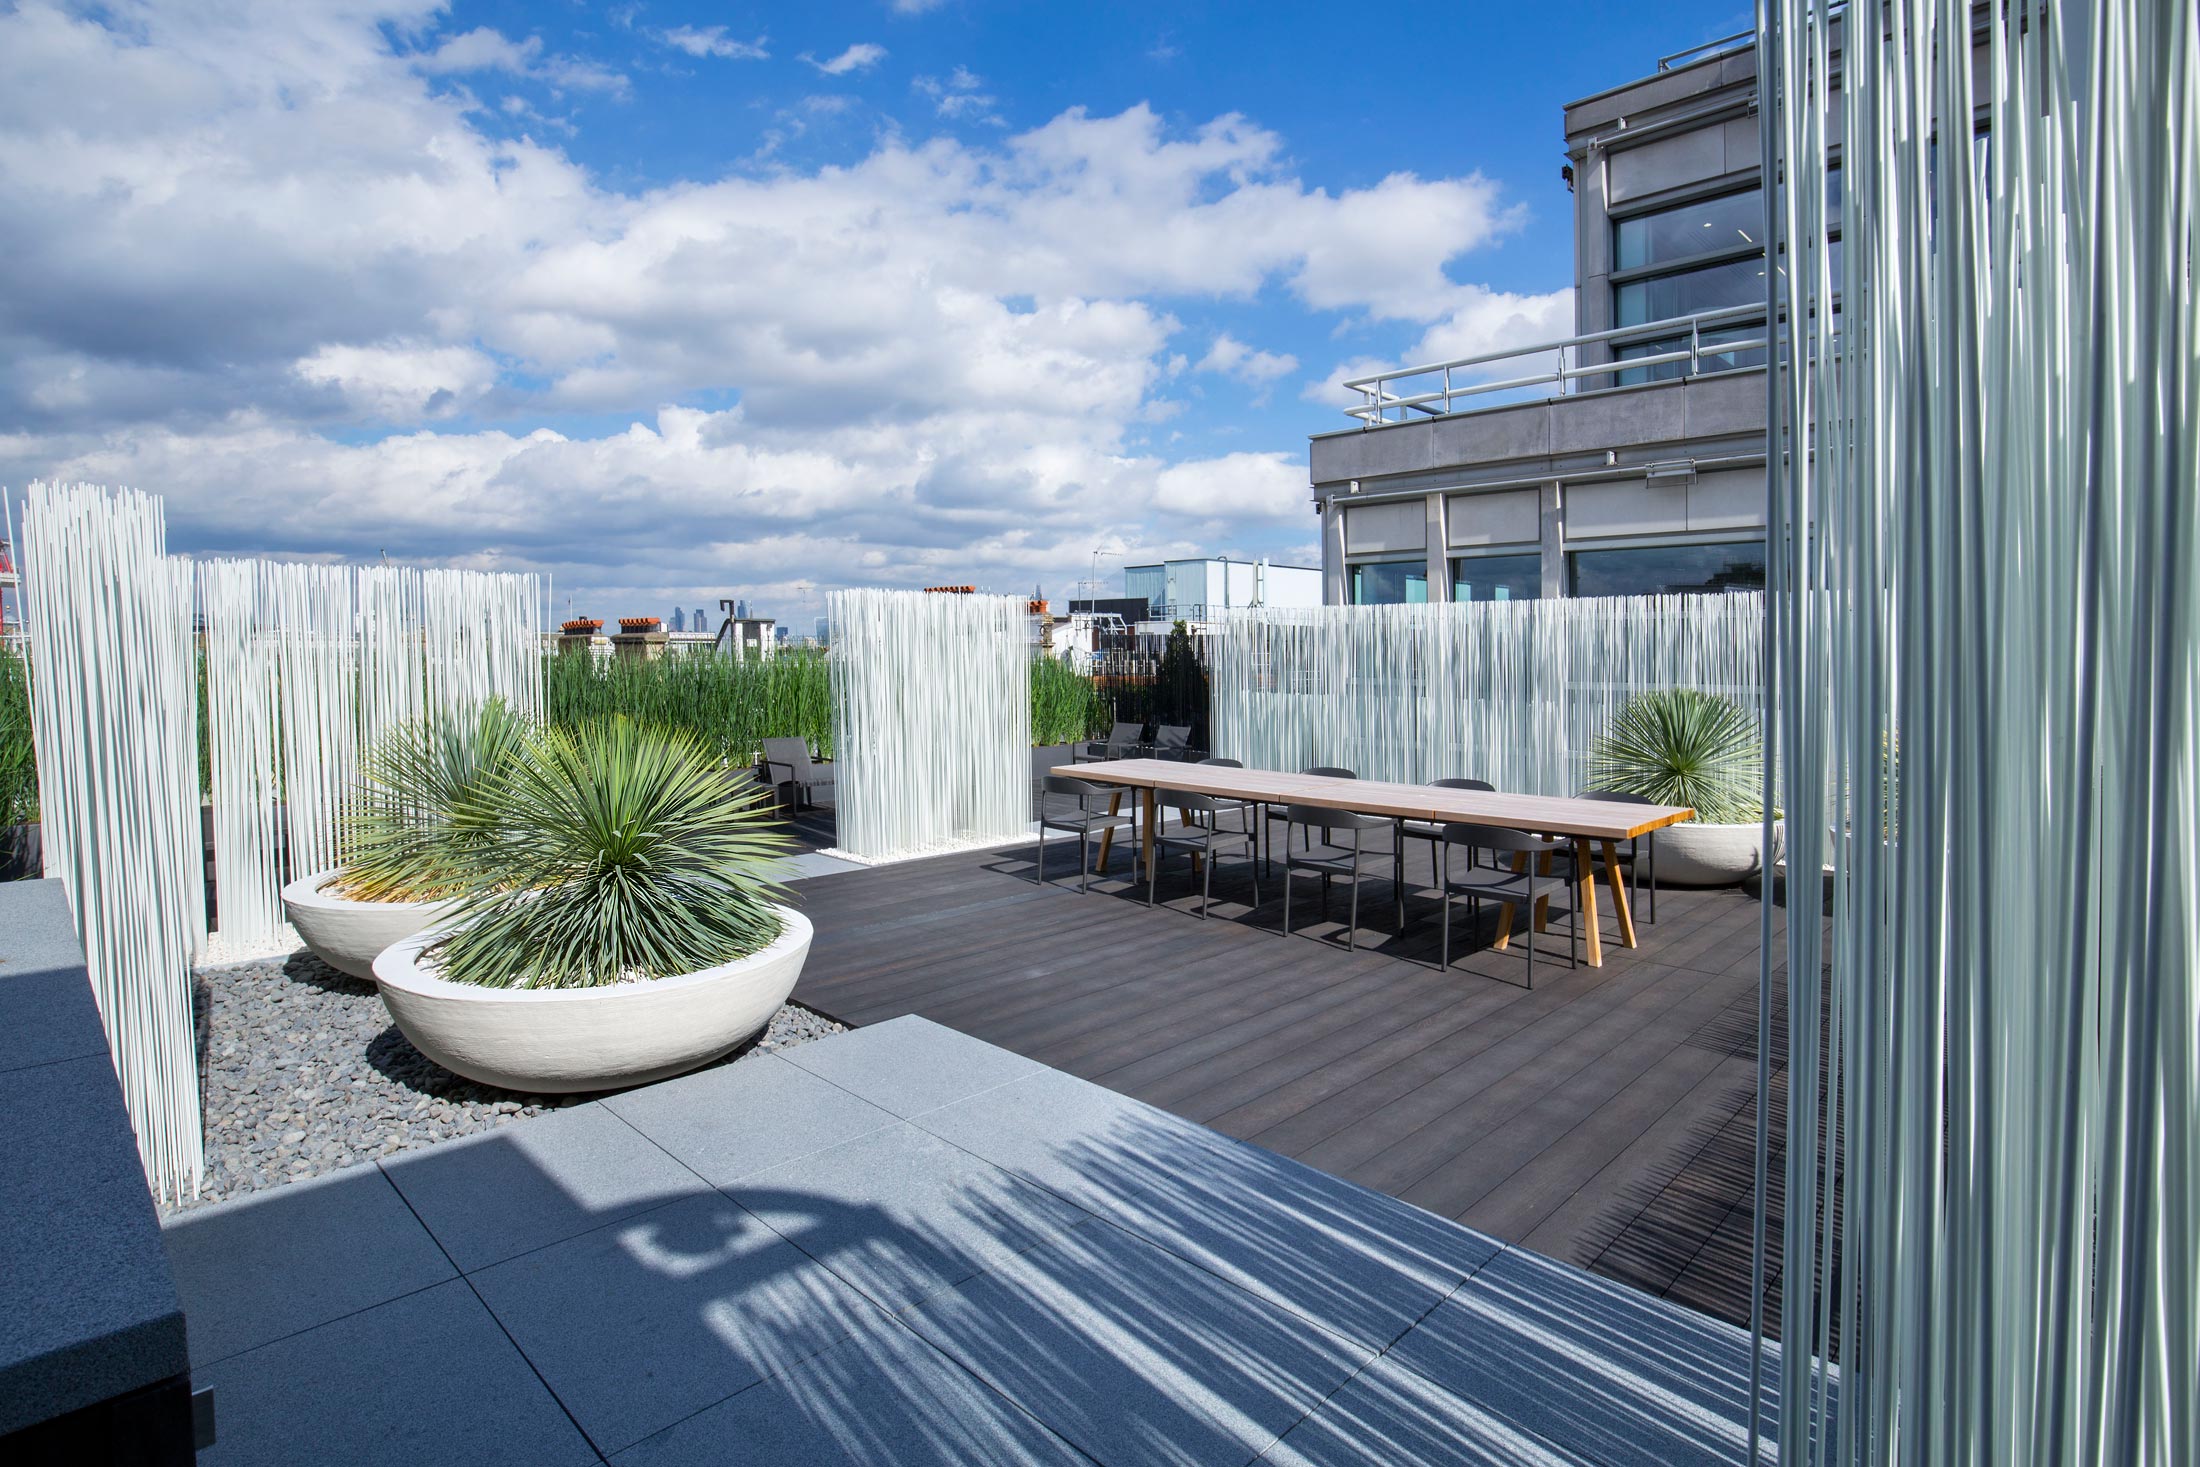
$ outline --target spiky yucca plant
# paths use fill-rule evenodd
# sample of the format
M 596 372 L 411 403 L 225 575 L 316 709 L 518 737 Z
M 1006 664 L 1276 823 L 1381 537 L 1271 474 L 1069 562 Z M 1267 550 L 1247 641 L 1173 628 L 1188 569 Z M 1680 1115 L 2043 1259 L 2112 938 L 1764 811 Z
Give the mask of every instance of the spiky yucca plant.
M 1691 689 L 1661 689 L 1637 695 L 1625 704 L 1591 750 L 1590 788 L 1638 795 L 1661 804 L 1690 806 L 1701 823 L 1742 824 L 1761 818 L 1762 751 L 1757 720 L 1732 699 Z
M 696 736 L 682 730 L 642 726 L 622 717 L 571 729 L 544 728 L 479 792 L 476 818 L 496 823 L 498 837 L 475 855 L 469 895 L 453 915 L 454 931 L 435 948 L 441 976 L 455 982 L 506 988 L 577 988 L 672 976 L 713 967 L 760 951 L 779 936 L 782 924 L 771 903 L 783 893 L 777 877 L 790 840 L 777 828 L 764 788 L 734 776 Z
M 529 724 L 500 699 L 492 699 L 472 713 L 440 714 L 398 725 L 376 742 L 363 762 L 359 790 L 346 815 L 344 850 L 348 853 L 333 888 L 338 896 L 361 901 L 433 901 L 457 896 L 467 889 L 474 854 L 494 836 L 493 808 L 476 798 L 493 775 L 524 746 Z

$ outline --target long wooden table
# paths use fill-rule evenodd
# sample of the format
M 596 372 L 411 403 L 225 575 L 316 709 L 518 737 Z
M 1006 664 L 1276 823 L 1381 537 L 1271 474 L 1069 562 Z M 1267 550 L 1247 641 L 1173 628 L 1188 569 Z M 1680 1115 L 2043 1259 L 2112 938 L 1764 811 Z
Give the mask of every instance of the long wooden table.
M 1142 802 L 1142 858 L 1152 862 L 1157 790 L 1171 790 L 1270 805 L 1303 805 L 1418 821 L 1478 824 L 1573 839 L 1574 869 L 1589 964 L 1601 967 L 1602 953 L 1597 919 L 1593 844 L 1599 844 L 1624 946 L 1637 946 L 1632 917 L 1617 869 L 1616 844 L 1692 818 L 1689 808 L 1489 792 L 1146 759 L 1084 763 L 1066 771 L 1078 778 L 1139 792 Z M 1502 911 L 1496 945 L 1502 949 L 1510 938 L 1511 908 Z

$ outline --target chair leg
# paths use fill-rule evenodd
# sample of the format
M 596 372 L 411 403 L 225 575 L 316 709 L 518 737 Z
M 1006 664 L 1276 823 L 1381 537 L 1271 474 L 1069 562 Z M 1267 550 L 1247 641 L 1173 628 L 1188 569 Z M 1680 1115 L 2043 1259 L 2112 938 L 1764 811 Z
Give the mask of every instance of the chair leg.
M 1442 945 L 1441 969 L 1448 972 L 1449 966 L 1449 952 L 1453 899 L 1448 880 L 1448 865 L 1449 853 L 1448 845 L 1442 854 L 1442 866 L 1438 876 L 1440 899 L 1443 905 L 1442 920 Z
M 1154 853 L 1147 863 L 1147 875 L 1149 887 L 1148 905 L 1150 910 L 1155 904 L 1155 896 L 1157 884 L 1157 869 L 1161 859 L 1161 848 L 1157 845 Z
M 1361 876 L 1358 842 L 1356 838 L 1352 876 L 1351 895 L 1348 910 L 1348 951 L 1356 950 L 1357 907 Z
M 1529 909 L 1522 914 L 1526 929 L 1524 940 L 1527 951 L 1527 988 L 1532 992 L 1536 937 L 1534 921 L 1528 919 L 1532 912 L 1532 900 Z
M 1037 866 L 1034 883 L 1043 885 L 1046 848 L 1046 827 L 1042 824 L 1039 836 Z
M 1256 912 L 1260 904 L 1260 898 L 1258 884 L 1260 873 L 1258 859 L 1249 859 L 1249 876 L 1251 881 L 1253 898 L 1253 907 Z
M 1089 894 L 1090 846 L 1090 830 L 1079 831 L 1080 879 L 1080 894 Z
M 1283 935 L 1289 936 L 1292 893 L 1291 869 L 1289 865 L 1287 849 L 1287 860 L 1284 873 L 1285 887 L 1285 896 L 1283 916 Z
M 1579 935 L 1579 912 L 1577 907 L 1569 916 L 1569 967 L 1570 971 L 1577 967 L 1576 947 Z
M 1202 896 L 1200 914 L 1202 920 L 1207 919 L 1211 888 L 1211 882 L 1214 863 L 1213 852 L 1211 846 L 1206 853 L 1206 859 L 1201 863 L 1202 871 Z

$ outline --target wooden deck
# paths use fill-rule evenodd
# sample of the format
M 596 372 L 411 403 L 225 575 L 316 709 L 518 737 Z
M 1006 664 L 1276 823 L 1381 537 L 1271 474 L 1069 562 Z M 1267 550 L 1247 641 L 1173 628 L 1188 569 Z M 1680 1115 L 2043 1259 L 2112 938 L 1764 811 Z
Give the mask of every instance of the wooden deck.
M 1342 922 L 1317 920 L 1317 881 L 1300 876 L 1291 937 L 1281 936 L 1281 865 L 1253 911 L 1246 862 L 1227 858 L 1218 866 L 1211 920 L 1197 919 L 1198 887 L 1181 855 L 1163 870 L 1163 910 L 1149 911 L 1119 852 L 1111 876 L 1078 893 L 1072 843 L 1058 837 L 1047 886 L 1035 884 L 1030 846 L 819 877 L 796 888 L 818 931 L 797 999 L 856 1025 L 913 1012 L 1523 1245 L 1734 1322 L 1747 1323 L 1761 903 L 1742 892 L 1661 891 L 1638 950 L 1622 948 L 1607 904 L 1605 966 L 1567 971 L 1564 907 L 1554 908 L 1529 992 L 1518 940 L 1507 953 L 1476 950 L 1495 925 L 1486 908 L 1478 940 L 1462 909 L 1455 921 L 1453 970 L 1439 971 L 1434 897 L 1413 898 L 1404 935 L 1394 934 L 1387 852 L 1370 860 L 1356 953 L 1344 950 Z M 1408 874 L 1427 873 L 1426 846 L 1409 845 Z

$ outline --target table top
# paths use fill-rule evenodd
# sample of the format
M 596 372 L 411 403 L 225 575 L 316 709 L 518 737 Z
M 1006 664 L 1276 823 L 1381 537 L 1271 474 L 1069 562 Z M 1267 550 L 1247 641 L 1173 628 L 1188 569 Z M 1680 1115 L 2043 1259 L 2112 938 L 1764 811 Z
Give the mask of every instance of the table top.
M 1132 788 L 1154 788 L 1279 804 L 1292 803 L 1431 822 L 1460 822 L 1596 840 L 1627 839 L 1694 818 L 1690 808 L 1489 792 L 1148 759 L 1130 759 L 1064 766 L 1052 772 Z

